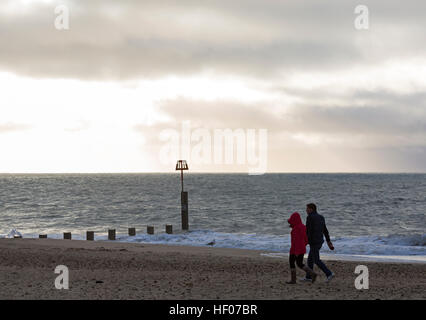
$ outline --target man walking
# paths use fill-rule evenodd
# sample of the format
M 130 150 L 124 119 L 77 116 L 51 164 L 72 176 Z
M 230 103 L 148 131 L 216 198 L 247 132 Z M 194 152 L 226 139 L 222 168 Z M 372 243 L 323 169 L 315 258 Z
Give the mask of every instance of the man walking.
M 327 278 L 325 282 L 329 282 L 334 276 L 334 273 L 329 270 L 326 266 L 320 259 L 320 250 L 324 241 L 323 235 L 325 237 L 328 245 L 331 250 L 335 250 L 329 236 L 329 233 L 326 226 L 324 217 L 318 214 L 316 205 L 312 203 L 307 205 L 306 212 L 307 212 L 306 227 L 308 242 L 310 249 L 307 262 L 309 268 L 313 269 L 314 263 L 324 272 Z M 307 273 L 303 281 L 312 281 L 311 276 Z

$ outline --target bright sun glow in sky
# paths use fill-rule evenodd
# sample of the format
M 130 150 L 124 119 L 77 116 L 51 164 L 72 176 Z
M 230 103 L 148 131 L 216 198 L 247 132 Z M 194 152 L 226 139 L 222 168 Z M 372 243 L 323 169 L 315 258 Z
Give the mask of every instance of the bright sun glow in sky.
M 195 129 L 203 129 L 209 133 L 216 129 L 268 130 L 267 151 L 268 172 L 413 172 L 426 171 L 426 48 L 424 44 L 426 23 L 421 13 L 426 11 L 426 1 L 416 1 L 416 6 L 401 7 L 397 1 L 389 0 L 386 5 L 365 1 L 374 17 L 368 30 L 358 31 L 353 26 L 355 1 L 324 0 L 319 11 L 316 1 L 243 1 L 177 2 L 96 0 L 90 1 L 64 0 L 1 0 L 0 7 L 0 173 L 27 172 L 131 172 L 174 171 L 173 167 L 159 162 L 164 130 L 180 130 L 184 121 L 191 122 Z M 247 166 L 192 163 L 192 170 L 215 172 L 246 171 Z M 70 13 L 70 30 L 55 30 L 56 5 L 67 5 Z
M 34 172 L 67 172 L 71 166 L 74 172 L 94 172 L 117 171 L 136 172 L 141 171 L 142 163 L 145 171 L 156 171 L 162 168 L 154 166 L 157 160 L 143 150 L 145 138 L 133 128 L 139 125 L 149 125 L 168 118 L 156 110 L 155 104 L 160 101 L 186 97 L 211 101 L 218 99 L 235 99 L 251 102 L 272 97 L 246 86 L 241 81 L 228 79 L 218 80 L 200 77 L 189 77 L 185 78 L 169 77 L 159 80 L 124 83 L 104 82 L 90 82 L 62 79 L 34 79 L 21 77 L 8 73 L 0 73 L 0 85 L 4 90 L 0 100 L 2 106 L 2 123 L 19 123 L 23 130 L 13 130 L 0 136 L 0 142 L 3 150 L 9 150 L 15 157 L 3 157 L 2 168 L 5 172 L 24 172 L 30 158 Z M 103 159 L 100 165 L 99 157 Z

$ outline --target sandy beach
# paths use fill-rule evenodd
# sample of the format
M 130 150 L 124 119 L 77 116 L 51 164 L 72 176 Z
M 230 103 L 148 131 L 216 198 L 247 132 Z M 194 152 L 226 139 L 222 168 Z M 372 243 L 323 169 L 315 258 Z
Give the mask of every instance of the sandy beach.
M 335 272 L 336 277 L 329 285 L 324 282 L 325 278 L 322 273 L 315 284 L 301 283 L 294 285 L 284 284 L 289 277 L 288 259 L 279 259 L 262 255 L 263 251 L 201 247 L 172 246 L 98 241 L 39 239 L 0 239 L 0 299 L 205 299 L 416 299 L 426 299 L 426 264 L 331 261 L 326 261 L 329 268 Z M 369 290 L 357 290 L 354 285 L 355 278 L 354 269 L 359 264 L 365 264 L 369 270 Z M 59 290 L 55 288 L 54 281 L 57 276 L 54 272 L 57 265 L 66 265 L 69 270 L 69 290 Z M 304 275 L 298 269 L 298 278 Z

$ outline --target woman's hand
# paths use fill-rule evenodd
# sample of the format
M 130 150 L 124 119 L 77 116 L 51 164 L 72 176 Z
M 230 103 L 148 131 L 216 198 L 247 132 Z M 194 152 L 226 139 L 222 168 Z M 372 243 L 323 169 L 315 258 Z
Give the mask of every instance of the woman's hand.
M 327 244 L 330 249 L 330 250 L 334 250 L 334 247 L 331 241 L 328 241 Z

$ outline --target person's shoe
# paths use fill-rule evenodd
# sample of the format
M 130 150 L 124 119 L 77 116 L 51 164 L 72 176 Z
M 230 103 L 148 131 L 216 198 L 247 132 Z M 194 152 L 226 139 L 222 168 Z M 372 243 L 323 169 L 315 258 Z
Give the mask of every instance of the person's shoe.
M 296 284 L 296 270 L 295 268 L 291 268 L 291 280 L 286 282 L 288 284 Z
M 312 269 L 307 266 L 304 266 L 303 269 L 308 275 L 311 278 L 304 278 L 308 280 L 309 280 L 313 283 L 314 283 L 317 277 L 317 275 Z
M 312 282 L 312 279 L 304 277 L 299 279 L 301 280 L 299 281 L 306 282 Z
M 327 278 L 325 282 L 328 283 L 334 278 L 335 274 L 332 272 Z

